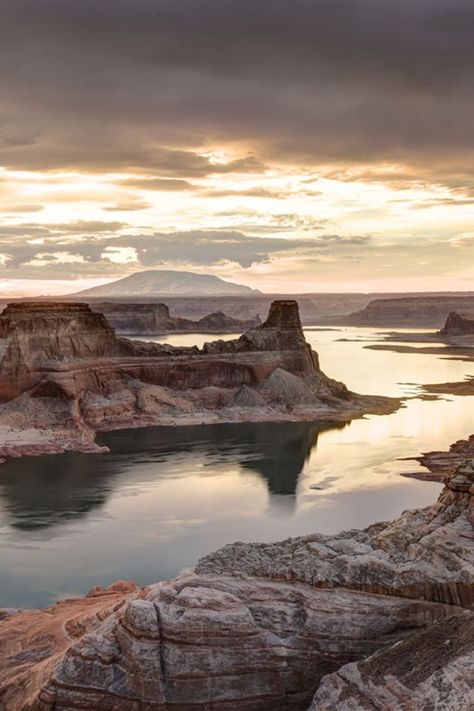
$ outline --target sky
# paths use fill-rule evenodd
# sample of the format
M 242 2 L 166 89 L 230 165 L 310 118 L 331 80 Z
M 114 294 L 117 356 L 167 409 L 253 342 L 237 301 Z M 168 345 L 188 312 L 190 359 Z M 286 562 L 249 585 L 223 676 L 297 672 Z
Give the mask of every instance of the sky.
M 181 269 L 212 274 L 268 292 L 470 290 L 474 283 L 474 2 L 468 0 L 76 0 L 0 0 L 0 295 L 69 293 L 149 268 Z

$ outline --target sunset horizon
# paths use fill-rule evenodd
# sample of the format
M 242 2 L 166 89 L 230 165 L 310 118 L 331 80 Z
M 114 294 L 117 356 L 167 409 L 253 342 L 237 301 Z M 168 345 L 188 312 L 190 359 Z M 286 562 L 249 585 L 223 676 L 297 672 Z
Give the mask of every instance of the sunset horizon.
M 0 0 L 0 710 L 11 711 L 474 711 L 474 0 Z
M 269 292 L 361 291 L 370 292 L 468 290 L 474 277 L 472 96 L 469 92 L 472 46 L 467 29 L 472 8 L 461 0 L 446 5 L 438 1 L 357 4 L 317 2 L 273 3 L 271 14 L 261 3 L 202 2 L 198 12 L 192 2 L 119 0 L 112 9 L 108 4 L 21 0 L 4 3 L 2 20 L 0 148 L 0 293 L 61 294 L 62 282 L 73 280 L 78 290 L 141 270 L 164 267 L 212 274 Z

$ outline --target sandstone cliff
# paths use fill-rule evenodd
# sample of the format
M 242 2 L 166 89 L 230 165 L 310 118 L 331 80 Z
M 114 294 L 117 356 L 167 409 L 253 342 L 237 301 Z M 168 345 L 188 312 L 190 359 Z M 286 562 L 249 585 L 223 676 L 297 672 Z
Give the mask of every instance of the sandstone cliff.
M 245 320 L 233 318 L 220 311 L 213 312 L 195 320 L 175 316 L 171 316 L 168 306 L 162 303 L 140 303 L 104 302 L 104 303 L 91 303 L 92 310 L 104 315 L 117 333 L 124 335 L 157 335 L 173 333 L 239 333 L 261 324 L 258 316 Z
M 84 599 L 64 601 L 45 611 L 5 612 L 0 627 L 0 696 L 7 711 L 135 711 L 200 710 L 204 711 L 310 709 L 314 711 L 405 711 L 440 708 L 461 711 L 472 707 L 474 568 L 473 517 L 474 469 L 463 464 L 463 472 L 447 477 L 445 488 L 435 506 L 404 513 L 399 520 L 333 536 L 308 536 L 270 545 L 235 544 L 203 559 L 193 571 L 184 572 L 173 581 L 141 588 L 121 582 L 105 590 L 96 588 Z
M 466 612 L 462 615 L 442 620 L 386 649 L 382 649 L 367 659 L 357 663 L 349 663 L 336 672 L 325 677 L 316 693 L 309 711 L 413 711 L 443 709 L 447 711 L 470 711 L 474 706 L 474 614 Z
M 31 303 L 11 304 L 0 316 L 0 404 L 1 456 L 41 451 L 38 432 L 52 447 L 42 451 L 56 451 L 66 448 L 93 449 L 94 431 L 153 424 L 312 419 L 350 419 L 366 412 L 387 412 L 397 407 L 397 401 L 385 398 L 363 397 L 350 393 L 344 385 L 328 378 L 320 369 L 317 356 L 305 341 L 296 301 L 273 302 L 267 320 L 235 340 L 206 343 L 203 348 L 180 348 L 119 338 L 103 315 L 92 311 L 86 304 Z M 20 446 L 17 431 L 32 430 L 35 436 Z M 61 436 L 51 438 L 51 429 L 61 430 Z M 36 412 L 33 425 L 30 417 Z

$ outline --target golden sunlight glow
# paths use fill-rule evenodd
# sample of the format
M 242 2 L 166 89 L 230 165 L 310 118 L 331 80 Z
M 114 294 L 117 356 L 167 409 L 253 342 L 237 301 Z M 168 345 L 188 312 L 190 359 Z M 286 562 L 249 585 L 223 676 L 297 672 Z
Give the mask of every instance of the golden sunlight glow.
M 474 270 L 464 261 L 455 269 L 449 269 L 450 253 L 472 245 L 472 203 L 462 201 L 447 188 L 411 180 L 409 167 L 387 164 L 352 167 L 322 166 L 318 173 L 293 166 L 271 165 L 260 171 L 225 172 L 225 167 L 239 158 L 238 152 L 216 147 L 201 156 L 222 167 L 222 171 L 186 181 L 172 181 L 138 173 L 109 173 L 0 171 L 1 225 L 11 231 L 24 227 L 27 244 L 47 245 L 51 235 L 60 247 L 51 255 L 38 253 L 25 263 L 25 268 L 46 267 L 54 262 L 66 265 L 84 264 L 84 259 L 74 251 L 80 241 L 111 241 L 98 256 L 96 273 L 75 275 L 74 291 L 92 278 L 107 280 L 103 264 L 124 266 L 124 274 L 141 269 L 134 245 L 114 244 L 116 237 L 207 230 L 223 232 L 236 231 L 245 236 L 281 241 L 281 251 L 273 243 L 270 256 L 247 265 L 226 258 L 224 246 L 221 259 L 209 265 L 195 264 L 184 255 L 169 266 L 212 273 L 269 291 L 346 291 L 463 288 L 457 279 L 470 280 Z M 402 257 L 407 248 L 415 251 L 418 279 L 413 284 L 413 269 L 403 274 Z M 0 264 L 9 267 L 8 243 L 0 247 Z M 355 235 L 354 248 L 339 248 L 333 235 L 348 239 L 348 246 Z M 430 255 L 434 238 L 441 249 L 439 257 Z M 46 236 L 27 235 L 44 227 Z M 364 248 L 364 240 L 372 244 L 371 250 Z M 5 281 L 0 287 L 2 294 L 6 291 Z M 456 211 L 450 205 L 456 198 Z

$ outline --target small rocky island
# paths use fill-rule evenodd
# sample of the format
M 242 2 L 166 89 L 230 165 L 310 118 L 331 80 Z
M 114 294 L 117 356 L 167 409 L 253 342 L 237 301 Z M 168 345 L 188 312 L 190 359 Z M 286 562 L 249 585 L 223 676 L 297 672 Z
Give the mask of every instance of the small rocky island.
M 449 314 L 444 326 L 440 331 L 440 335 L 448 337 L 457 336 L 474 335 L 474 311 L 468 312 L 452 312 Z
M 474 461 L 459 462 L 460 451 L 471 452 L 471 443 L 465 442 L 443 458 L 436 452 L 436 473 L 443 472 L 445 486 L 436 504 L 423 509 L 404 512 L 397 520 L 335 535 L 314 534 L 271 544 L 233 543 L 199 561 L 195 569 L 182 572 L 176 579 L 141 588 L 130 582 L 117 582 L 106 589 L 94 588 L 86 597 L 63 601 L 44 611 L 0 611 L 0 700 L 7 711 L 164 711 L 171 708 L 186 711 L 245 711 L 285 709 L 320 711 L 397 711 L 443 709 L 466 711 L 474 704 Z
M 248 330 L 237 340 L 208 342 L 202 347 L 178 347 L 119 338 L 105 316 L 83 303 L 26 302 L 10 304 L 0 316 L 0 457 L 73 451 L 99 451 L 95 441 L 95 432 L 134 427 L 242 421 L 349 420 L 368 412 L 387 413 L 399 407 L 399 401 L 389 398 L 357 395 L 324 374 L 320 368 L 317 355 L 306 342 L 299 316 L 297 303 L 293 301 L 274 301 L 264 323 Z

